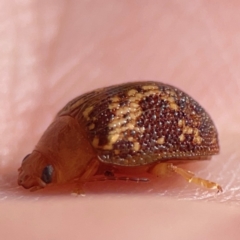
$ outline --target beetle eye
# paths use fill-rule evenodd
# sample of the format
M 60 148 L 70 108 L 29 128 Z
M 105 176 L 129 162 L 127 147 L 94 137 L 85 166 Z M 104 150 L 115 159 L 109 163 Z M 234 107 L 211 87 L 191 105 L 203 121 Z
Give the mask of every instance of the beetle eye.
M 23 158 L 22 162 L 24 162 L 30 154 L 28 154 Z
M 43 169 L 41 178 L 46 184 L 47 182 L 47 184 L 52 182 L 52 175 L 54 170 L 52 165 L 48 165 Z

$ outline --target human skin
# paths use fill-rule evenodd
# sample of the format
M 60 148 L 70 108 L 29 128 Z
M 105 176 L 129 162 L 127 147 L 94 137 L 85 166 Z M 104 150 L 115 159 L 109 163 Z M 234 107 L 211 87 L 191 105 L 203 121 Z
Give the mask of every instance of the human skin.
M 239 143 L 240 101 L 240 73 L 239 68 L 240 52 L 239 29 L 240 23 L 239 2 L 180 1 L 134 1 L 56 1 L 52 0 L 11 2 L 0 0 L 1 47 L 0 62 L 0 90 L 1 94 L 0 109 L 0 200 L 0 223 L 1 235 L 6 239 L 61 239 L 81 237 L 87 239 L 224 239 L 239 239 L 238 232 L 240 220 L 239 202 L 240 198 L 240 169 L 239 165 L 240 153 Z M 57 112 L 71 99 L 87 91 L 97 88 L 134 80 L 156 80 L 179 87 L 199 102 L 212 117 L 218 130 L 221 152 L 210 161 L 189 163 L 182 166 L 200 176 L 217 182 L 223 187 L 223 194 L 207 190 L 186 182 L 180 177 L 175 175 L 153 180 L 148 183 L 120 182 L 91 182 L 86 185 L 86 197 L 75 197 L 70 194 L 73 185 L 53 186 L 34 192 L 30 192 L 17 185 L 17 171 L 24 156 L 32 150 L 43 132 L 51 122 Z

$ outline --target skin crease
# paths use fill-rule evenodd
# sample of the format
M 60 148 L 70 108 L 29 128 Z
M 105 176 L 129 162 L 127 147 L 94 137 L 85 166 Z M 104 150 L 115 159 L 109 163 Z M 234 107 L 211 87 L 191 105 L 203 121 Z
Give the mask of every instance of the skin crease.
M 0 146 L 0 213 L 1 236 L 5 239 L 21 238 L 32 239 L 38 237 L 65 239 L 67 237 L 75 238 L 80 234 L 86 239 L 130 239 L 221 239 L 239 239 L 238 229 L 240 219 L 239 200 L 240 196 L 239 163 L 240 156 L 239 139 L 239 127 L 240 113 L 239 109 L 240 83 L 239 60 L 240 56 L 239 27 L 240 21 L 238 1 L 227 2 L 191 1 L 148 1 L 148 5 L 143 1 L 104 1 L 26 1 L 13 2 L 1 0 L 0 5 L 2 11 L 0 18 L 1 27 L 0 82 L 1 99 L 0 106 Z M 68 101 L 85 92 L 100 87 L 125 82 L 130 80 L 158 80 L 178 87 L 192 96 L 209 112 L 218 129 L 221 148 L 221 154 L 206 162 L 198 162 L 182 166 L 205 178 L 215 181 L 223 187 L 224 192 L 216 195 L 214 191 L 209 191 L 187 183 L 181 177 L 172 176 L 162 179 L 155 179 L 148 183 L 122 182 L 93 182 L 86 185 L 86 197 L 74 197 L 69 194 L 74 185 L 58 187 L 50 187 L 34 193 L 17 186 L 17 171 L 24 156 L 31 151 L 56 114 Z

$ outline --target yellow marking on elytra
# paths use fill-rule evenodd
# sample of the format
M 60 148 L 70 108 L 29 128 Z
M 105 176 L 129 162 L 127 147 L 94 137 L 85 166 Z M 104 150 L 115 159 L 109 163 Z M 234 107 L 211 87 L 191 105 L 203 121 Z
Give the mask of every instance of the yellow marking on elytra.
M 193 139 L 192 143 L 194 144 L 198 144 L 198 145 L 202 143 L 202 139 L 203 140 L 199 134 L 199 130 L 196 128 L 194 128 L 187 126 L 184 120 L 180 119 L 178 122 L 178 126 L 182 128 L 182 134 L 180 135 L 179 136 L 180 141 L 184 141 L 185 139 L 185 134 L 189 135 L 193 135 Z
M 110 99 L 113 103 L 121 101 L 119 100 L 121 99 L 117 96 L 115 96 Z
M 175 103 L 170 103 L 170 105 L 169 105 L 172 110 L 178 110 L 178 105 Z
M 175 99 L 176 95 L 174 91 L 161 91 L 158 86 L 149 84 L 141 87 L 144 92 L 138 92 L 137 89 L 132 88 L 132 89 L 126 91 L 126 95 L 128 96 L 126 104 L 123 106 L 120 105 L 120 98 L 117 94 L 111 97 L 111 102 L 108 107 L 111 110 L 116 109 L 114 118 L 112 118 L 108 124 L 108 127 L 110 130 L 107 137 L 108 141 L 104 146 L 99 146 L 99 148 L 106 149 L 112 149 L 114 144 L 117 142 L 125 139 L 124 133 L 129 130 L 134 130 L 137 134 L 142 133 L 146 130 L 143 126 L 142 128 L 137 127 L 137 121 L 138 117 L 142 115 L 142 109 L 139 102 L 143 100 L 147 97 L 153 95 L 157 95 L 163 100 L 168 102 L 171 109 L 177 111 L 180 107 L 176 104 Z M 194 129 L 192 127 L 186 126 L 184 118 L 178 121 L 178 127 L 182 128 L 182 132 L 179 136 L 180 141 L 185 141 L 185 134 L 193 134 Z M 127 140 L 134 143 L 133 150 L 138 148 L 137 142 L 134 137 L 129 139 Z M 197 144 L 202 140 L 199 136 L 195 134 L 194 141 L 195 144 Z M 162 137 L 157 140 L 157 144 L 164 144 L 166 138 Z
M 175 99 L 171 96 L 169 97 L 166 98 L 166 99 L 169 103 L 169 107 L 173 110 L 178 110 L 178 106 L 175 102 Z
M 160 144 L 164 144 L 165 140 L 165 137 L 164 136 L 160 138 L 158 140 L 157 138 L 157 143 Z
M 202 143 L 202 139 L 199 135 L 199 131 L 196 127 L 194 130 L 194 133 L 193 144 L 201 144 Z
M 119 134 L 113 134 L 115 135 L 110 135 L 108 136 L 109 144 L 115 143 L 118 139 L 119 138 Z
M 83 111 L 83 114 L 84 118 L 88 120 L 89 119 L 89 115 L 92 111 L 94 107 L 92 106 L 88 107 Z
M 199 136 L 194 136 L 193 140 L 193 144 L 198 144 L 198 145 L 202 143 L 202 138 Z
M 124 118 L 119 119 L 115 118 L 114 120 L 110 122 L 108 126 L 110 127 L 108 128 L 118 128 L 127 123 L 127 120 Z
M 150 90 L 148 91 L 143 93 L 142 95 L 145 97 L 147 97 L 151 95 L 155 95 L 159 93 L 161 91 L 157 90 L 153 89 L 154 90 Z
M 181 119 L 179 120 L 178 121 L 178 126 L 181 127 L 184 125 L 185 125 L 185 121 Z
M 102 149 L 107 150 L 112 150 L 113 148 L 113 144 L 107 144 L 103 146 Z
M 134 96 L 138 91 L 136 89 L 132 89 L 128 91 L 127 94 L 129 96 Z
M 157 89 L 158 91 L 158 86 L 154 85 L 146 85 L 141 87 L 143 88 L 141 89 L 146 90 L 153 90 Z
M 129 138 L 128 136 L 128 141 L 132 142 L 134 139 L 131 135 Z
M 117 103 L 113 102 L 114 103 L 110 103 L 108 107 L 110 109 L 119 109 L 120 105 L 121 104 Z
M 132 124 L 131 122 L 127 124 L 127 128 L 131 130 L 133 130 L 135 128 L 134 124 Z
M 131 108 L 135 109 L 133 108 L 137 109 L 139 106 L 139 104 L 132 102 L 129 104 L 130 108 Z
M 185 140 L 185 135 L 183 134 L 182 133 L 179 137 L 179 139 L 181 142 Z
M 136 95 L 132 96 L 129 97 L 128 102 L 130 103 L 134 102 L 132 103 L 137 103 L 143 98 L 143 94 L 141 93 L 137 93 Z
M 139 142 L 134 142 L 133 145 L 133 150 L 138 151 L 139 151 L 140 147 L 140 146 Z
M 172 90 L 167 90 L 166 92 L 169 96 L 176 97 L 176 92 Z
M 175 101 L 173 97 L 168 97 L 167 99 L 170 103 L 174 103 Z
M 125 106 L 126 107 L 122 107 L 115 111 L 117 112 L 116 113 L 115 112 L 116 116 L 123 115 L 129 113 L 130 110 L 129 107 Z
M 108 137 L 108 143 L 101 148 L 105 149 L 112 149 L 114 144 L 118 141 L 122 140 L 124 137 L 124 132 L 128 130 L 134 130 L 137 132 L 141 132 L 145 129 L 141 129 L 137 127 L 136 126 L 136 122 L 138 117 L 142 114 L 142 110 L 139 104 L 139 101 L 145 97 L 142 93 L 138 93 L 137 89 L 132 89 L 127 92 L 128 97 L 129 96 L 127 105 L 121 107 L 119 103 L 117 102 L 116 102 L 109 104 L 109 109 L 112 109 L 117 107 L 117 109 L 115 113 L 115 117 L 110 121 L 108 125 L 109 129 L 113 129 L 108 133 L 107 139 Z M 138 146 L 136 142 L 133 148 L 138 149 Z M 116 100 L 118 97 L 117 95 L 112 98 Z M 134 138 L 132 136 L 131 141 L 134 142 Z
M 184 126 L 183 129 L 183 134 L 192 134 L 193 132 L 193 128 L 192 128 L 188 126 Z

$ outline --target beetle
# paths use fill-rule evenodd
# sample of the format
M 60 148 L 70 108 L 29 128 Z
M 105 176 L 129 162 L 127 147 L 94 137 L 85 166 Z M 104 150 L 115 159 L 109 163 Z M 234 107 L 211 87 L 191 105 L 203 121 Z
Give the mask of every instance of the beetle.
M 110 179 L 119 174 L 125 174 L 130 175 L 137 172 L 147 172 L 157 176 L 171 172 L 175 172 L 185 178 L 188 182 L 192 182 L 210 189 L 223 190 L 219 184 L 197 177 L 191 172 L 180 168 L 178 164 L 200 160 L 208 160 L 214 155 L 219 153 L 219 146 L 217 130 L 212 120 L 206 111 L 190 96 L 174 86 L 152 81 L 126 83 L 103 88 L 92 91 L 75 98 L 59 111 L 54 120 L 44 133 L 32 152 L 24 158 L 19 169 L 18 184 L 27 189 L 36 190 L 42 188 L 51 183 L 65 183 L 77 179 L 79 192 L 83 191 L 82 187 L 86 181 L 90 181 L 94 176 L 103 175 Z

